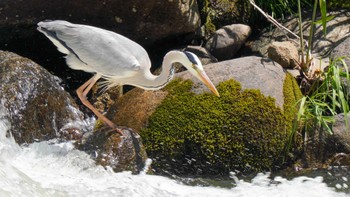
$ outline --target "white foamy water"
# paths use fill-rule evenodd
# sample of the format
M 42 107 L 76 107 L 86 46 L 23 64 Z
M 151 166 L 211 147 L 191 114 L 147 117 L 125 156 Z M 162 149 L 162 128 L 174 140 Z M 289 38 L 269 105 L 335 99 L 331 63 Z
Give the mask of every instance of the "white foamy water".
M 5 197 L 9 196 L 18 197 L 24 196 L 47 197 L 87 197 L 103 197 L 116 196 L 135 197 L 140 196 L 149 197 L 182 196 L 196 197 L 211 196 L 226 197 L 224 196 L 236 197 L 257 197 L 299 197 L 303 196 L 312 197 L 330 197 L 347 196 L 347 194 L 337 192 L 323 183 L 322 177 L 312 178 L 300 177 L 289 180 L 279 177 L 273 179 L 279 184 L 272 184 L 267 175 L 258 175 L 251 182 L 247 182 L 236 179 L 235 181 L 237 186 L 232 188 L 227 188 L 192 186 L 185 185 L 175 180 L 160 176 L 150 175 L 143 173 L 139 175 L 133 175 L 129 172 L 115 173 L 109 169 L 105 169 L 100 166 L 96 166 L 91 158 L 83 152 L 74 149 L 73 145 L 69 143 L 41 142 L 32 144 L 26 147 L 22 147 L 15 143 L 13 138 L 6 138 L 5 135 L 7 128 L 6 121 L 0 117 L 0 197 Z

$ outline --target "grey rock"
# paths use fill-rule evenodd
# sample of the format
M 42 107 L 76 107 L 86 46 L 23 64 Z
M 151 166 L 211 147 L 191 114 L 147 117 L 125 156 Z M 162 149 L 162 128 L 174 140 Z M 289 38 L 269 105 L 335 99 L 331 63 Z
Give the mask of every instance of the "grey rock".
M 333 59 L 342 58 L 345 62 L 349 71 L 350 65 L 350 37 L 348 36 L 338 45 L 334 48 L 332 52 L 330 57 Z
M 334 123 L 332 128 L 334 133 L 333 132 L 333 136 L 330 137 L 335 139 L 337 144 L 339 144 L 344 147 L 345 150 L 344 151 L 350 152 L 350 116 L 349 114 L 346 118 L 345 115 L 343 114 L 339 114 L 335 116 L 335 123 Z M 348 124 L 348 128 L 346 125 L 346 119 L 347 119 Z
M 349 36 L 350 24 L 348 21 L 350 20 L 350 10 L 341 10 L 339 11 L 331 11 L 327 14 L 335 17 L 327 23 L 327 33 L 328 34 L 324 35 L 321 25 L 317 23 L 315 30 L 313 34 L 313 49 L 312 53 L 317 57 L 322 57 L 324 58 L 329 56 L 329 54 L 334 47 L 340 43 L 348 36 Z M 294 42 L 298 44 L 300 41 L 290 34 L 284 31 L 277 28 L 272 29 L 266 28 L 261 35 L 258 40 L 252 41 L 246 44 L 250 46 L 252 52 L 257 53 L 263 56 L 266 56 L 269 43 L 276 41 L 284 41 L 289 40 Z M 281 24 L 299 36 L 298 20 L 296 16 L 285 19 Z M 303 13 L 302 18 L 303 16 L 303 38 L 307 41 L 309 37 L 310 26 L 309 24 L 311 20 L 311 12 Z
M 205 48 L 219 60 L 221 61 L 224 60 L 232 59 L 236 53 L 241 47 L 245 42 L 248 37 L 249 37 L 251 33 L 251 29 L 249 26 L 241 24 L 234 24 L 232 25 L 228 25 L 221 28 L 215 32 L 212 36 L 207 42 L 205 46 Z
M 282 108 L 284 103 L 283 90 L 283 85 L 285 77 L 285 73 L 282 68 L 279 64 L 275 63 L 269 59 L 255 56 L 250 56 L 224 61 L 207 65 L 204 68 L 208 76 L 212 81 L 216 85 L 224 81 L 228 80 L 232 78 L 236 80 L 241 83 L 243 89 L 258 89 L 266 96 L 270 96 L 276 99 L 276 105 Z M 179 73 L 176 76 L 185 79 L 189 79 L 194 80 L 193 91 L 197 93 L 201 93 L 205 91 L 209 91 L 207 87 L 198 80 L 194 78 L 191 74 L 187 72 Z

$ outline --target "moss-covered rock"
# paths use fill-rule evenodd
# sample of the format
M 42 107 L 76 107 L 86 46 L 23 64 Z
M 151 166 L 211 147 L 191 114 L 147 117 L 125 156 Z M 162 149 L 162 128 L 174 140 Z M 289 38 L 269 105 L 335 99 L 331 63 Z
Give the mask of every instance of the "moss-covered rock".
M 210 175 L 226 174 L 230 171 L 237 170 L 244 172 L 255 172 L 265 170 L 269 170 L 282 165 L 282 153 L 291 125 L 294 102 L 299 95 L 295 94 L 293 78 L 287 77 L 284 92 L 289 99 L 284 102 L 285 111 L 277 107 L 274 99 L 263 95 L 259 90 L 248 89 L 242 90 L 240 83 L 234 80 L 230 80 L 220 83 L 217 88 L 220 93 L 221 98 L 207 93 L 196 95 L 190 91 L 193 82 L 177 80 L 171 83 L 166 87 L 169 94 L 157 108 L 150 118 L 148 126 L 142 130 L 141 134 L 149 156 L 154 160 L 153 167 L 158 173 L 168 173 L 195 175 L 201 174 Z

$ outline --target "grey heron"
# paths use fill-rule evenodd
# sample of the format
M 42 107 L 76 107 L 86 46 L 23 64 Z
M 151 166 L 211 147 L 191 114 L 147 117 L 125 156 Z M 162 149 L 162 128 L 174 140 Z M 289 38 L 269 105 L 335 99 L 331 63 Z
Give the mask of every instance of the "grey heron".
M 115 86 L 130 85 L 149 90 L 156 90 L 162 88 L 172 79 L 174 72 L 173 63 L 178 62 L 185 66 L 188 70 L 192 74 L 209 87 L 209 88 L 215 95 L 220 96 L 215 87 L 205 72 L 200 61 L 197 56 L 190 52 L 183 52 L 174 50 L 167 53 L 163 59 L 161 75 L 155 76 L 150 72 L 151 62 L 145 49 L 135 42 L 119 34 L 96 27 L 78 24 L 74 24 L 61 20 L 54 21 L 44 21 L 38 23 L 38 30 L 44 34 L 58 49 L 61 52 L 65 54 L 66 62 L 69 67 L 76 70 L 82 70 L 86 72 L 95 73 L 93 77 L 86 82 L 77 89 L 77 94 L 82 103 L 86 106 L 100 119 L 110 127 L 122 134 L 120 130 L 116 128 L 115 124 L 98 111 L 87 99 L 87 95 L 95 83 L 101 78 L 105 79 L 104 84 L 106 89 Z

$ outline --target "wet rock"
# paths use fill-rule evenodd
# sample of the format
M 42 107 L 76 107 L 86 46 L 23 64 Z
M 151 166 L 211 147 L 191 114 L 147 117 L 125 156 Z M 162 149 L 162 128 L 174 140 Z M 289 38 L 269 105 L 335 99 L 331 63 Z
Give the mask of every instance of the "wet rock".
M 205 46 L 206 49 L 214 56 L 220 61 L 225 60 L 232 59 L 236 53 L 241 47 L 245 42 L 248 37 L 249 37 L 251 33 L 251 29 L 249 26 L 241 24 L 235 24 L 231 25 L 228 25 L 221 28 L 217 30 L 207 42 Z
M 142 144 L 140 136 L 136 132 L 131 129 L 125 128 L 120 128 L 125 136 L 121 137 L 119 133 L 109 128 L 103 128 L 90 133 L 82 139 L 82 141 L 77 145 L 79 149 L 84 151 L 91 155 L 95 159 L 97 164 L 104 166 L 112 167 L 113 170 L 117 172 L 126 171 L 130 171 L 134 173 L 138 173 L 144 169 L 147 156 L 144 146 Z
M 11 125 L 10 131 L 18 143 L 30 143 L 37 140 L 46 140 L 58 137 L 64 133 L 74 133 L 78 136 L 86 128 L 83 124 L 83 114 L 78 110 L 77 106 L 72 98 L 59 84 L 59 79 L 29 59 L 22 57 L 10 52 L 0 51 L 0 101 L 7 111 L 7 118 Z M 71 124 L 75 122 L 77 124 Z
M 268 56 L 271 59 L 275 61 L 279 64 L 284 68 L 287 69 L 291 69 L 295 68 L 299 66 L 299 57 L 298 50 L 294 44 L 290 42 L 286 41 L 284 42 L 275 42 L 271 43 L 267 50 Z
M 135 173 L 140 172 L 143 168 L 147 156 L 143 146 L 139 135 L 130 129 L 123 129 L 125 137 L 121 137 L 116 131 L 109 130 L 90 132 L 86 132 L 93 128 L 88 128 L 83 119 L 84 115 L 78 110 L 77 106 L 72 98 L 59 84 L 59 79 L 32 61 L 28 59 L 9 52 L 0 51 L 0 104 L 4 106 L 6 113 L 5 117 L 11 125 L 10 131 L 19 144 L 58 138 L 77 141 L 77 147 L 85 151 L 95 157 L 96 163 L 105 166 L 110 166 L 117 171 L 129 170 Z
M 331 166 L 340 166 L 344 167 L 345 166 L 350 166 L 350 154 L 340 153 L 335 155 L 334 154 L 333 158 L 331 158 L 328 165 Z

